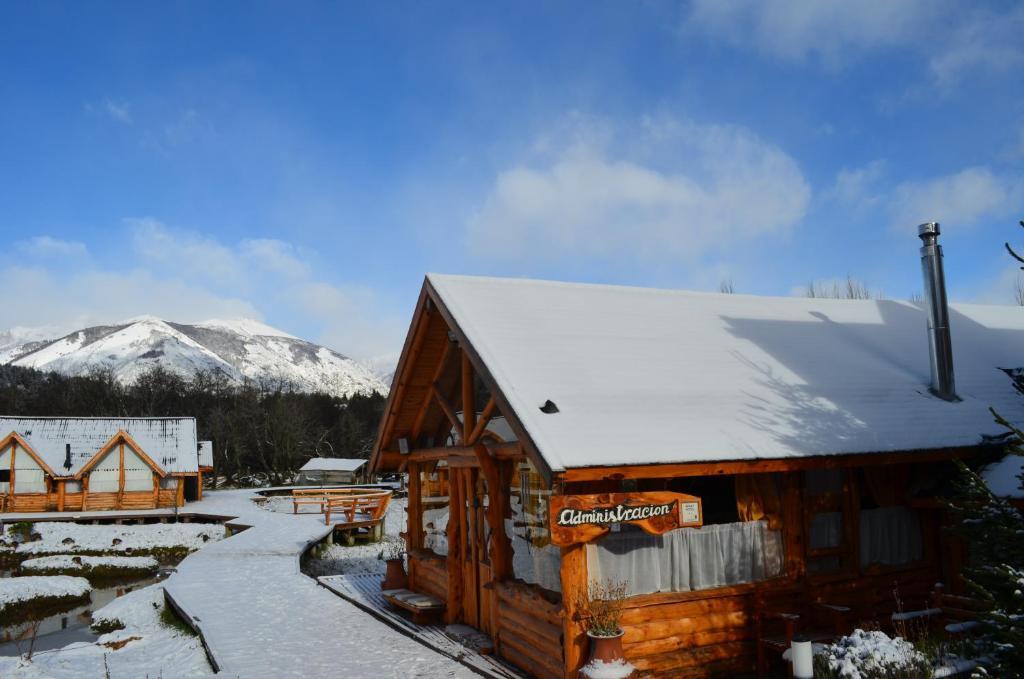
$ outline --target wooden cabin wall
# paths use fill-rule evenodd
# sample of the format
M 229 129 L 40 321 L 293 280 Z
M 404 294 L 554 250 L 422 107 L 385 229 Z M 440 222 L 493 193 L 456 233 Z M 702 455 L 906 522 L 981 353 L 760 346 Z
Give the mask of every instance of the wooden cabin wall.
M 556 679 L 562 676 L 563 669 L 561 640 L 562 626 L 561 604 L 550 601 L 542 596 L 536 587 L 514 582 L 496 582 L 491 585 L 494 596 L 497 625 L 495 637 L 497 651 L 500 656 L 514 665 L 529 671 L 532 675 L 541 679 Z
M 647 594 L 626 599 L 622 614 L 623 642 L 626 657 L 644 677 L 682 677 L 735 676 L 756 671 L 756 622 L 758 609 L 767 603 L 778 610 L 792 610 L 786 606 L 797 601 L 816 602 L 849 607 L 850 624 L 887 628 L 895 611 L 926 609 L 933 584 L 943 579 L 941 557 L 946 552 L 941 529 L 942 512 L 937 509 L 919 508 L 924 550 L 923 561 L 898 567 L 860 566 L 857 560 L 846 570 L 827 574 L 806 574 L 806 515 L 800 472 L 792 472 L 781 479 L 782 525 L 785 554 L 784 575 L 761 582 L 688 592 Z M 587 657 L 571 642 L 565 645 L 565 677 L 573 676 Z M 585 559 L 582 572 L 563 570 L 563 591 L 588 581 Z M 579 636 L 567 621 L 563 638 L 572 639 Z
M 447 601 L 448 589 L 448 580 L 446 559 L 427 550 L 417 549 L 409 551 L 408 563 L 410 589 L 435 597 L 442 601 Z

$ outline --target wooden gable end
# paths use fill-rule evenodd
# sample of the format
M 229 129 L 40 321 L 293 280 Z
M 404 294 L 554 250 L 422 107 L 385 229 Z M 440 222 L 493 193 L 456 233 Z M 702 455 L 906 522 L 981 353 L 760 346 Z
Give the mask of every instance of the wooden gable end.
M 120 430 L 109 439 L 100 449 L 77 473 L 74 478 L 79 480 L 101 462 L 107 454 L 111 452 L 117 444 L 124 443 L 134 450 L 135 454 L 160 477 L 164 477 L 167 473 L 149 457 L 140 445 L 124 430 Z
M 468 370 L 476 375 L 491 395 L 492 401 L 485 406 L 485 415 L 503 415 L 516 436 L 523 451 L 547 480 L 551 478 L 550 470 L 498 387 L 485 364 L 428 280 L 424 283 L 396 371 L 395 377 L 371 458 L 371 468 L 374 472 L 404 469 L 406 456 L 401 454 L 399 440 L 405 439 L 410 450 L 445 446 L 447 434 L 453 427 L 465 395 L 461 375 Z
M 52 478 L 59 476 L 53 470 L 36 452 L 28 442 L 16 432 L 11 432 L 0 441 L 0 451 L 11 448 L 14 445 L 26 452 L 39 466 L 44 472 Z

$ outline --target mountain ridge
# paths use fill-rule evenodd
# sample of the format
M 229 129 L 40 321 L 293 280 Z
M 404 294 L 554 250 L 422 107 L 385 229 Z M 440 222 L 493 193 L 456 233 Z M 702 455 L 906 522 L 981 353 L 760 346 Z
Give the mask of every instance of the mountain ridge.
M 14 328 L 0 333 L 0 363 L 54 371 L 68 375 L 82 375 L 97 369 L 109 369 L 120 382 L 130 383 L 157 365 L 187 378 L 199 371 L 218 371 L 237 383 L 249 380 L 278 382 L 295 391 L 322 392 L 342 397 L 356 394 L 387 393 L 388 387 L 367 366 L 337 352 L 251 319 L 217 319 L 191 324 L 168 321 L 152 316 L 141 316 L 115 324 L 90 326 L 50 339 L 41 338 L 43 329 Z

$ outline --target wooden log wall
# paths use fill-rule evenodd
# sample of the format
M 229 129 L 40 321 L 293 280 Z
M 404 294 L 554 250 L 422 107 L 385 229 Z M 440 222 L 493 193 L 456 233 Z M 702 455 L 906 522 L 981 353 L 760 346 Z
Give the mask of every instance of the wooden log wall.
M 557 679 L 563 676 L 561 639 L 562 627 L 561 605 L 549 601 L 542 597 L 535 587 L 513 582 L 496 582 L 490 585 L 495 596 L 497 617 L 496 642 L 497 651 L 502 658 L 540 679 Z
M 409 553 L 410 572 L 414 582 L 413 587 L 416 591 L 433 596 L 443 601 L 447 601 L 448 587 L 448 577 L 445 557 L 434 554 L 426 550 L 417 550 Z

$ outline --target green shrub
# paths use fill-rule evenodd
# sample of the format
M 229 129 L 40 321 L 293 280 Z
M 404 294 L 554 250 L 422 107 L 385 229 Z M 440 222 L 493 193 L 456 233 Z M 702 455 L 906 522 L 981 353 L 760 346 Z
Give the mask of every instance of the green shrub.
M 96 634 L 101 635 L 124 629 L 125 627 L 124 623 L 120 620 L 111 618 L 112 619 L 101 619 L 94 622 L 91 626 L 91 630 Z
M 165 603 L 160 612 L 160 621 L 164 626 L 190 636 L 197 636 L 197 632 L 183 619 L 179 615 L 172 606 Z

